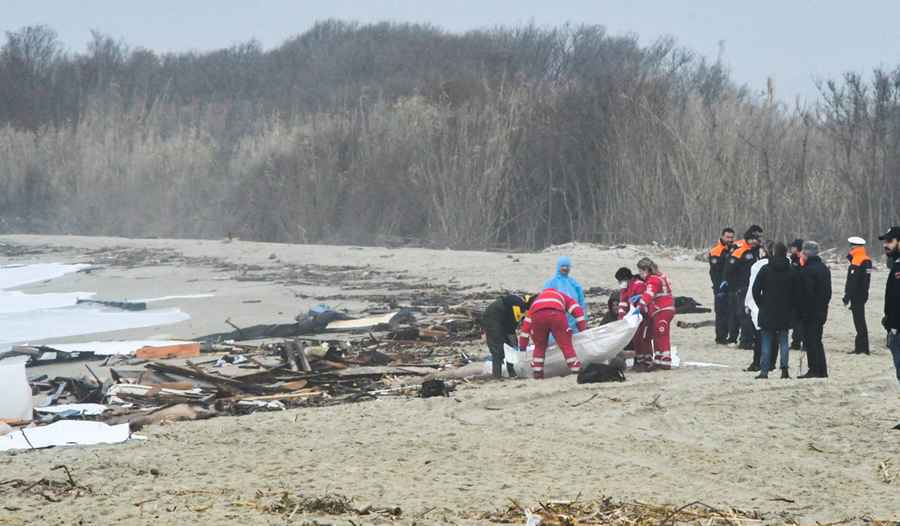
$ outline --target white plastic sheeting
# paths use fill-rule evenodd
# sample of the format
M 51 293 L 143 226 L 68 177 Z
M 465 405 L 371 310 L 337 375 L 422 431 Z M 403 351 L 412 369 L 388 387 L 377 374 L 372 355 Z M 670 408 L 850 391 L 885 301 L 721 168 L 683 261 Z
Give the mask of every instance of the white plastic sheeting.
M 579 333 L 573 336 L 573 343 L 577 356 L 584 364 L 597 363 L 603 363 L 613 358 L 626 347 L 633 337 L 639 326 L 642 318 L 639 312 L 635 310 L 622 320 L 611 323 Z M 506 363 L 512 364 L 518 377 L 530 378 L 534 375 L 530 364 L 532 357 L 532 351 L 519 351 L 509 346 L 505 346 Z M 564 358 L 558 346 L 550 346 L 545 354 L 544 377 L 562 376 L 570 373 Z
M 0 360 L 0 420 L 31 421 L 32 417 L 32 392 L 27 380 L 25 365 L 28 357 L 22 356 L 17 356 Z
M 131 436 L 129 423 L 112 426 L 99 422 L 70 420 L 62 420 L 46 426 L 24 429 L 10 433 L 0 438 L 0 451 L 36 449 L 58 446 L 109 444 L 121 443 L 127 441 Z

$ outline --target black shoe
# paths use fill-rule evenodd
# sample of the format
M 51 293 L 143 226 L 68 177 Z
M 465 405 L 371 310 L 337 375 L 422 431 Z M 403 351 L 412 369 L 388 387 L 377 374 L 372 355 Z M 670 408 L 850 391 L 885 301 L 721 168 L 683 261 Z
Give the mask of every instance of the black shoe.
M 802 346 L 802 344 L 798 343 L 791 343 L 790 348 L 792 350 L 801 350 Z
M 899 423 L 894 427 L 892 428 L 895 430 L 900 430 L 900 423 Z
M 714 341 L 716 345 L 727 345 L 728 342 L 725 340 L 718 339 Z
M 761 372 L 754 378 L 757 379 L 768 379 L 768 373 L 762 372 Z
M 813 371 L 808 371 L 808 372 L 802 375 L 797 376 L 798 379 L 804 379 L 817 378 L 818 376 L 813 373 L 811 372 Z
M 759 365 L 755 364 L 751 364 L 748 368 L 745 369 L 746 372 L 758 372 L 761 370 L 760 369 Z
M 789 370 L 786 368 L 782 369 L 781 370 L 781 379 L 790 379 Z

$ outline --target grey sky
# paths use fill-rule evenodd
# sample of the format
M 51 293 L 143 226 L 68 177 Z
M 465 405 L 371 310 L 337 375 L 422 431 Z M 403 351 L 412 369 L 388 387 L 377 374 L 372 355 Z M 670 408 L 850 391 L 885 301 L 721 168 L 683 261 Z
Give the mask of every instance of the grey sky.
M 82 50 L 93 28 L 122 39 L 129 44 L 159 51 L 216 49 L 256 37 L 267 49 L 308 28 L 318 19 L 337 18 L 364 22 L 385 20 L 427 22 L 454 31 L 531 22 L 541 25 L 555 25 L 567 22 L 604 25 L 611 34 L 636 33 L 644 44 L 664 35 L 674 36 L 682 45 L 714 59 L 718 52 L 720 40 L 724 42 L 724 58 L 739 82 L 748 84 L 754 91 L 763 91 L 767 75 L 774 75 L 779 98 L 792 101 L 795 95 L 810 97 L 816 94 L 814 79 L 836 76 L 847 69 L 868 73 L 877 66 L 896 67 L 900 61 L 900 0 L 874 0 L 851 2 L 844 0 L 756 0 L 749 2 L 722 0 L 315 0 L 0 0 L 0 30 L 13 30 L 28 24 L 46 24 L 55 29 L 68 48 Z

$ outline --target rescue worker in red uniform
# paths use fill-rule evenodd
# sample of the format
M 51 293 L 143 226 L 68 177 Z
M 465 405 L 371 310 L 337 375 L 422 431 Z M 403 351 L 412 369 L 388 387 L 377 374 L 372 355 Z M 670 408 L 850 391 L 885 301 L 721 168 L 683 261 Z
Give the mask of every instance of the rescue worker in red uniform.
M 544 375 L 545 354 L 550 334 L 552 334 L 563 354 L 570 371 L 577 374 L 581 369 L 582 365 L 576 355 L 572 341 L 572 331 L 568 323 L 568 315 L 574 317 L 579 333 L 587 329 L 584 311 L 576 300 L 555 289 L 545 289 L 535 298 L 524 319 L 520 328 L 519 345 L 520 350 L 526 349 L 530 338 L 534 340 L 532 368 L 535 379 L 542 379 Z
M 620 296 L 618 304 L 617 319 L 622 320 L 639 300 L 645 291 L 646 284 L 640 276 L 633 275 L 630 269 L 623 267 L 617 271 L 615 276 L 620 284 Z M 632 347 L 635 353 L 635 360 L 634 367 L 638 369 L 648 369 L 652 367 L 653 359 L 652 350 L 647 339 L 647 322 L 645 317 L 641 322 L 632 340 Z
M 674 299 L 672 293 L 672 288 L 668 277 L 661 273 L 656 263 L 648 258 L 643 258 L 637 264 L 640 274 L 646 285 L 645 290 L 640 299 L 639 305 L 647 320 L 647 336 L 644 344 L 652 343 L 653 361 L 653 369 L 671 369 L 670 329 L 675 313 Z

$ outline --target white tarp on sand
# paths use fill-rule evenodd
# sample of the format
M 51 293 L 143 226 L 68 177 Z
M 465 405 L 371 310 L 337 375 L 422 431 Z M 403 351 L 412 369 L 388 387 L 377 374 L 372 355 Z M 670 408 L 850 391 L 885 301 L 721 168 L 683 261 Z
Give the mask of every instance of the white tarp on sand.
M 626 347 L 633 337 L 639 326 L 642 319 L 640 313 L 635 310 L 622 320 L 614 322 L 579 333 L 573 336 L 573 342 L 578 358 L 585 364 L 605 362 L 613 358 Z M 518 377 L 531 378 L 533 374 L 530 363 L 532 358 L 532 351 L 519 351 L 507 345 L 505 349 L 506 353 L 506 363 L 512 364 Z M 570 373 L 564 358 L 557 346 L 552 346 L 547 349 L 545 357 L 544 373 L 545 377 L 563 376 Z
M 58 446 L 109 444 L 121 443 L 127 441 L 131 436 L 129 423 L 112 426 L 100 422 L 69 420 L 62 420 L 46 426 L 22 429 L 0 437 L 0 451 L 36 449 Z

